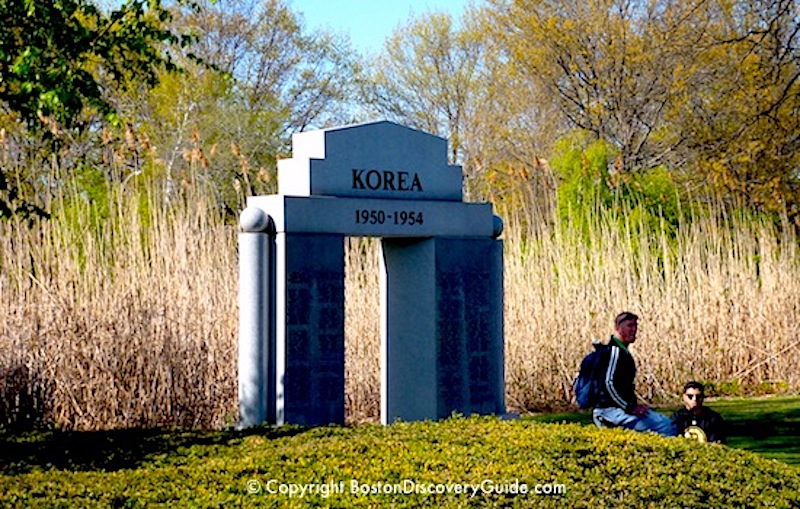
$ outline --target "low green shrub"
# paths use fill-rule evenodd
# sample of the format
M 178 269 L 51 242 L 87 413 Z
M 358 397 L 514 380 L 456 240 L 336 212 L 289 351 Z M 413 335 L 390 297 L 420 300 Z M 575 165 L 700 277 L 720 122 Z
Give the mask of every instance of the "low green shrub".
M 757 395 L 780 395 L 789 393 L 790 388 L 788 382 L 781 380 L 764 380 L 757 385 L 755 390 Z
M 732 379 L 734 380 L 722 381 L 716 383 L 712 381 L 704 381 L 705 392 L 708 397 L 740 397 L 745 395 L 744 389 L 738 380 Z
M 708 397 L 734 397 L 757 396 L 790 394 L 790 387 L 788 383 L 782 380 L 763 380 L 756 384 L 744 385 L 738 380 L 734 379 L 733 380 L 718 382 L 708 381 L 704 381 L 705 392 Z
M 577 424 L 552 424 L 473 417 L 456 417 L 437 423 L 400 423 L 390 426 L 323 427 L 310 429 L 288 427 L 219 432 L 124 431 L 61 435 L 57 432 L 1 437 L 0 449 L 5 457 L 0 478 L 0 505 L 27 507 L 142 507 L 162 504 L 184 507 L 327 507 L 420 507 L 646 507 L 787 507 L 800 505 L 800 471 L 785 464 L 726 447 L 618 430 L 603 430 Z M 69 443 L 75 452 L 70 455 L 62 451 Z

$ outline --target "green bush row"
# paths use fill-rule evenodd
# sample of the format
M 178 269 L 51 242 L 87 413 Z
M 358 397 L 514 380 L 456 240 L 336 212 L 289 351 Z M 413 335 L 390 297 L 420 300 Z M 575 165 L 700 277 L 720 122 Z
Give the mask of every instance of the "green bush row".
M 438 423 L 400 423 L 390 426 L 368 425 L 306 429 L 289 427 L 252 429 L 247 431 L 162 433 L 142 432 L 140 439 L 103 432 L 93 437 L 98 440 L 98 456 L 119 456 L 118 461 L 70 462 L 63 456 L 50 465 L 34 454 L 2 465 L 6 474 L 0 475 L 0 505 L 32 507 L 143 507 L 159 504 L 186 507 L 420 507 L 756 507 L 797 507 L 800 503 L 800 471 L 791 466 L 723 446 L 574 424 L 552 424 L 473 417 L 455 417 Z M 55 443 L 52 433 L 2 439 L 5 446 L 40 452 Z

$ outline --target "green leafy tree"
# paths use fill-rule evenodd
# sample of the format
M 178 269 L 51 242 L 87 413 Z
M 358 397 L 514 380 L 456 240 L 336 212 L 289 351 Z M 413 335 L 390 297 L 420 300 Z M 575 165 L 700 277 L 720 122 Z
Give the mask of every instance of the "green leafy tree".
M 65 141 L 103 123 L 119 127 L 122 121 L 112 100 L 113 94 L 129 87 L 152 87 L 157 83 L 160 70 L 177 68 L 168 47 L 185 47 L 192 40 L 189 35 L 175 32 L 168 26 L 173 15 L 160 0 L 128 0 L 114 10 L 105 11 L 87 0 L 0 0 L 0 104 L 16 128 L 51 141 L 51 150 L 63 147 Z M 9 178 L 4 168 L 0 166 L 0 216 L 6 217 L 14 213 L 28 214 L 42 209 L 27 202 L 15 179 Z
M 0 9 L 0 99 L 32 127 L 44 123 L 52 129 L 76 127 L 85 108 L 93 108 L 114 124 L 119 121 L 104 89 L 128 85 L 133 78 L 150 86 L 156 84 L 159 68 L 175 69 L 170 52 L 163 51 L 162 43 L 184 46 L 190 42 L 190 36 L 173 33 L 166 25 L 172 16 L 159 0 L 129 0 L 116 10 L 106 13 L 93 4 L 82 0 L 2 0 Z
M 682 219 L 681 192 L 668 171 L 661 166 L 633 173 L 621 171 L 618 155 L 606 141 L 594 139 L 586 132 L 574 132 L 556 142 L 551 163 L 559 181 L 557 210 L 562 221 L 578 225 L 587 233 L 590 228 L 590 224 L 604 214 L 610 213 L 633 218 L 632 225 L 644 225 L 651 232 L 666 230 L 674 235 Z

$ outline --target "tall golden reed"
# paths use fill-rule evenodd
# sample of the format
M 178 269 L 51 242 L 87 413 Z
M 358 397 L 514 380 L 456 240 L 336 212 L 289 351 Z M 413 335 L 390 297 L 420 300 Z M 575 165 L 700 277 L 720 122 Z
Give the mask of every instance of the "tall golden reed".
M 345 372 L 346 414 L 348 422 L 377 422 L 380 417 L 380 287 L 379 281 L 380 261 L 380 243 L 378 239 L 362 238 L 348 238 L 345 253 Z
M 110 217 L 100 220 L 93 218 L 88 206 L 71 206 L 69 214 L 28 226 L 21 222 L 0 222 L 0 264 L 2 271 L 0 302 L 0 371 L 15 381 L 0 394 L 7 421 L 38 421 L 68 428 L 86 429 L 164 425 L 213 427 L 223 425 L 233 418 L 236 388 L 237 272 L 235 254 L 236 229 L 225 224 L 206 198 L 199 197 L 166 207 L 153 198 L 147 208 L 139 200 L 117 193 L 112 196 Z M 23 415 L 14 415 L 14 405 L 21 396 L 28 408 L 21 408 Z
M 89 429 L 165 425 L 219 427 L 236 421 L 237 262 L 235 225 L 220 214 L 206 192 L 166 204 L 154 194 L 147 201 L 112 192 L 109 217 L 99 220 L 87 207 L 71 206 L 71 213 L 31 224 L 0 221 L 0 424 L 53 425 L 66 428 Z M 508 216 L 505 240 L 505 324 L 507 403 L 511 411 L 541 410 L 569 404 L 570 382 L 592 339 L 607 339 L 614 314 L 627 309 L 641 315 L 640 337 L 633 349 L 639 363 L 638 390 L 645 399 L 671 400 L 687 378 L 765 391 L 771 386 L 793 391 L 800 389 L 800 267 L 796 237 L 765 222 L 710 216 L 681 225 L 676 239 L 646 233 L 631 217 L 597 219 L 587 230 L 561 223 L 554 216 L 521 210 L 524 221 Z M 376 421 L 379 410 L 379 242 L 368 239 L 348 239 L 346 254 L 346 401 L 348 422 Z
M 606 340 L 613 331 L 612 318 L 624 309 L 640 314 L 640 334 L 632 350 L 638 362 L 638 392 L 644 399 L 673 402 L 687 379 L 711 382 L 715 387 L 762 393 L 774 390 L 798 390 L 800 378 L 795 367 L 800 356 L 800 267 L 795 234 L 781 233 L 769 223 L 752 220 L 739 220 L 710 215 L 682 225 L 674 241 L 665 232 L 652 236 L 629 216 L 622 216 L 622 223 L 607 215 L 597 219 L 588 231 L 554 221 L 537 223 L 541 226 L 522 231 L 511 228 L 506 240 L 506 371 L 508 403 L 515 408 L 542 409 L 570 400 L 570 384 L 582 356 L 591 349 L 591 340 Z

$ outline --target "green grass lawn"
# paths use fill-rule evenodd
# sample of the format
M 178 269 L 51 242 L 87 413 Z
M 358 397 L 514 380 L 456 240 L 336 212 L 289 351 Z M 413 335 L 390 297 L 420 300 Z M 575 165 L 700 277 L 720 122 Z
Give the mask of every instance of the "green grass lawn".
M 709 399 L 705 404 L 721 414 L 726 422 L 728 438 L 727 446 L 752 451 L 771 459 L 776 459 L 800 468 L 800 396 L 772 396 L 774 397 L 754 398 Z M 573 422 L 591 425 L 591 418 L 588 412 L 572 413 L 543 414 L 526 417 L 539 422 Z M 660 408 L 660 410 L 670 416 L 679 406 Z
M 790 397 L 776 397 L 753 399 L 730 399 L 711 401 L 709 405 L 722 414 L 727 423 L 729 438 L 727 443 L 731 447 L 747 450 L 800 467 L 800 395 Z
M 18 434 L 0 431 L 0 507 L 383 507 L 766 507 L 800 507 L 800 397 L 709 401 L 730 423 L 729 447 L 614 429 L 596 429 L 586 413 L 540 415 L 509 422 L 489 417 L 457 417 L 437 422 L 304 428 L 292 426 L 215 431 L 183 430 L 126 430 L 91 432 L 42 431 Z

